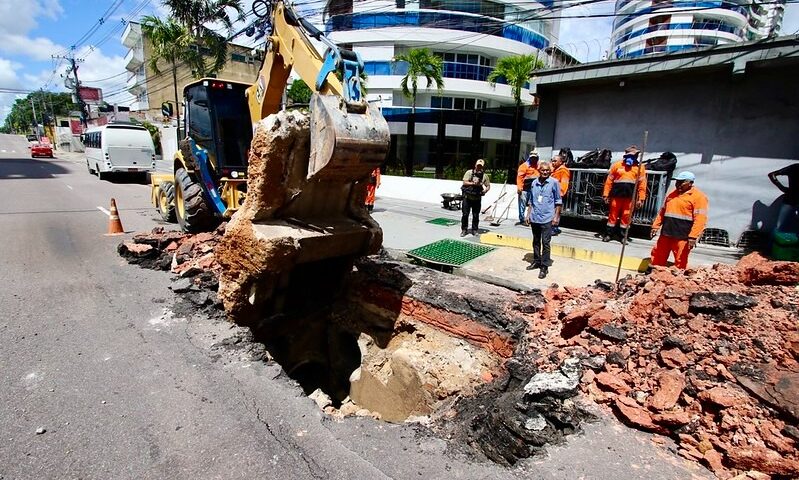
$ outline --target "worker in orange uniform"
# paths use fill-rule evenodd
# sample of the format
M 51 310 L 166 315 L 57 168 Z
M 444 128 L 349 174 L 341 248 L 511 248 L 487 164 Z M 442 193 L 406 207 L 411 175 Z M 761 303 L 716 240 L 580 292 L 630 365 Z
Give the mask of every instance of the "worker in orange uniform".
M 517 177 L 516 181 L 517 187 L 519 221 L 516 225 L 525 225 L 525 210 L 528 203 L 530 187 L 533 180 L 539 176 L 537 168 L 539 160 L 539 155 L 537 151 L 533 149 L 529 154 L 527 159 L 520 164 L 517 170 Z
M 378 167 L 371 172 L 367 186 L 367 190 L 365 203 L 368 211 L 370 212 L 373 211 L 375 200 L 376 193 L 376 189 L 380 186 L 381 178 L 380 168 Z
M 684 171 L 675 177 L 675 189 L 666 197 L 664 205 L 652 224 L 651 237 L 657 236 L 662 226 L 662 232 L 656 244 L 651 252 L 651 265 L 666 266 L 670 253 L 674 253 L 675 265 L 682 270 L 686 268 L 690 250 L 694 248 L 707 223 L 708 201 L 707 196 L 694 186 L 695 176 L 692 172 Z
M 560 190 L 561 198 L 563 199 L 568 191 L 571 174 L 569 169 L 565 165 L 565 159 L 560 154 L 552 156 L 552 165 L 553 171 L 551 177 L 557 180 L 560 186 Z M 557 235 L 561 233 L 559 226 L 552 226 L 552 236 Z
M 602 242 L 609 242 L 613 236 L 616 225 L 620 219 L 621 229 L 627 229 L 631 223 L 631 216 L 632 200 L 637 184 L 636 208 L 640 208 L 643 204 L 647 193 L 646 171 L 644 166 L 639 163 L 638 158 L 640 152 L 636 145 L 626 147 L 623 159 L 612 165 L 604 185 L 603 194 L 603 201 L 609 205 L 609 211 L 606 229 L 602 237 Z

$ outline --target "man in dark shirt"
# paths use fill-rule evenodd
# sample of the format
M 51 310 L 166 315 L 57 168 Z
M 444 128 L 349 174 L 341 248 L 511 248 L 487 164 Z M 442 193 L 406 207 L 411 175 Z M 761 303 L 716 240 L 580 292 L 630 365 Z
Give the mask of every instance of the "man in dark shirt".
M 768 177 L 774 185 L 784 193 L 784 200 L 778 216 L 775 231 L 780 232 L 796 232 L 799 226 L 799 163 L 796 162 L 768 174 Z M 783 185 L 778 179 L 781 175 L 788 178 L 788 186 Z

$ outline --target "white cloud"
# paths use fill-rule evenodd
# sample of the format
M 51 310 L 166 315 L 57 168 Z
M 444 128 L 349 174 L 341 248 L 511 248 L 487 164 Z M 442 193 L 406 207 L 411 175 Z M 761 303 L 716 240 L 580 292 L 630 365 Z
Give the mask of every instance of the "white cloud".
M 64 11 L 57 0 L 49 0 L 45 2 L 34 0 L 23 1 L 9 0 L 0 0 L 0 32 L 7 34 L 26 34 L 38 25 L 36 19 L 44 16 L 55 20 Z

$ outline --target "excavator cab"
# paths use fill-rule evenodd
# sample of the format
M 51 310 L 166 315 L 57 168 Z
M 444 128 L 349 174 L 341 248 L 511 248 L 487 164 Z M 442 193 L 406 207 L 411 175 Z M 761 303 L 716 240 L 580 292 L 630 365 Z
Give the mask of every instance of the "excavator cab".
M 219 177 L 231 177 L 236 180 L 246 178 L 247 155 L 252 136 L 252 129 L 249 119 L 249 109 L 244 92 L 249 85 L 230 81 L 213 79 L 204 79 L 185 86 L 186 116 L 186 127 L 187 136 L 192 138 L 198 147 L 206 150 L 212 171 Z
M 249 84 L 214 78 L 204 78 L 189 84 L 184 89 L 185 111 L 185 137 L 181 139 L 174 163 L 174 184 L 170 186 L 161 182 L 160 189 L 165 192 L 165 203 L 171 191 L 174 200 L 174 216 L 184 231 L 200 231 L 213 226 L 219 218 L 229 218 L 242 204 L 246 195 L 247 159 L 252 138 L 252 128 L 249 118 L 249 108 L 245 94 Z

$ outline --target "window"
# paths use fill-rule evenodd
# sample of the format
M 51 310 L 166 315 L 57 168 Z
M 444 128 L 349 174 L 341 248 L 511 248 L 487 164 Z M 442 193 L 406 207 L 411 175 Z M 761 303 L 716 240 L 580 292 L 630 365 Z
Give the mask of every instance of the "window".
M 232 53 L 231 56 L 231 60 L 237 62 L 247 63 L 247 57 L 244 55 L 236 53 Z
M 487 105 L 487 101 L 479 99 L 456 97 L 445 97 L 433 96 L 431 99 L 431 108 L 463 110 L 485 109 Z
M 399 9 L 404 9 L 405 7 L 405 0 L 396 0 L 396 8 Z

